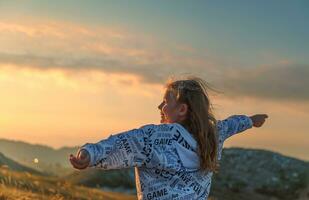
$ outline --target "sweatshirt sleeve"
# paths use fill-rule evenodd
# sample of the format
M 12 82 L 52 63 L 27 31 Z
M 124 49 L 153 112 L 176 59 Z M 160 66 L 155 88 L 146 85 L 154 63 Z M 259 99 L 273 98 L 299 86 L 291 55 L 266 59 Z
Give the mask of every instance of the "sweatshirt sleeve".
M 245 115 L 233 115 L 223 120 L 218 120 L 217 125 L 219 133 L 219 142 L 222 143 L 228 138 L 233 135 L 244 131 L 250 128 L 252 128 L 253 124 L 251 118 Z
M 89 167 L 93 167 L 107 169 L 117 169 L 124 168 L 145 166 L 149 166 L 153 165 L 152 159 L 155 155 L 153 154 L 157 153 L 153 150 L 153 144 L 157 133 L 164 129 L 169 131 L 171 127 L 167 124 L 163 124 L 159 125 L 149 124 L 142 127 L 138 129 L 134 129 L 114 135 L 112 135 L 106 139 L 102 140 L 97 143 L 87 143 L 80 148 L 88 151 L 90 155 L 90 163 Z

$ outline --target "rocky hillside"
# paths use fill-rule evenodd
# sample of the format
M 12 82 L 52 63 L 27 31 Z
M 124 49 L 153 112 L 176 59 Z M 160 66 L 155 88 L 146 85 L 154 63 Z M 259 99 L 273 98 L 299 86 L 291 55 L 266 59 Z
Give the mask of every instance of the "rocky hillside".
M 309 185 L 309 162 L 307 162 L 272 152 L 263 150 L 235 148 L 228 149 L 224 149 L 219 173 L 214 175 L 213 179 L 212 192 L 213 195 L 219 197 L 232 200 L 234 195 L 237 200 L 243 194 L 253 195 L 254 194 L 261 199 L 290 199 L 297 199 L 301 194 Z M 228 193 L 234 194 L 233 195 L 225 196 Z M 307 191 L 308 198 L 309 200 L 309 194 Z

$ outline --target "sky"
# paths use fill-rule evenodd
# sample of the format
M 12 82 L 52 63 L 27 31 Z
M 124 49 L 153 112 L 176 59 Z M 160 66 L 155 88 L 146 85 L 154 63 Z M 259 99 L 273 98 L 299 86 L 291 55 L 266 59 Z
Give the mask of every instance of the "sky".
M 96 142 L 109 136 L 150 123 L 160 124 L 160 113 L 157 108 L 163 97 L 165 80 L 172 76 L 196 75 L 206 80 L 217 92 L 211 91 L 211 99 L 217 119 L 223 119 L 236 114 L 252 115 L 266 113 L 269 117 L 263 127 L 250 129 L 228 139 L 225 143 L 225 147 L 239 147 L 271 150 L 289 156 L 309 160 L 308 122 L 309 118 L 309 40 L 309 2 L 305 0 L 258 0 L 249 2 L 244 0 L 226 1 L 197 0 L 193 1 L 173 0 L 142 1 L 138 0 L 123 1 L 75 0 L 60 1 L 34 0 L 0 0 L 0 124 L 0 138 L 25 141 L 31 143 L 48 145 L 56 148 L 79 145 L 89 142 Z

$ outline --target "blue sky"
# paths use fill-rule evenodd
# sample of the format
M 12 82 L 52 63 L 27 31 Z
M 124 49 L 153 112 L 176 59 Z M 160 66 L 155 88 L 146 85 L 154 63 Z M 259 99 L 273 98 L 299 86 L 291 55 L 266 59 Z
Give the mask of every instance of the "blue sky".
M 26 15 L 42 16 L 49 18 L 74 21 L 79 23 L 106 24 L 125 27 L 132 30 L 159 36 L 161 40 L 173 43 L 182 43 L 192 46 L 197 49 L 207 49 L 213 54 L 243 65 L 265 64 L 271 58 L 265 58 L 265 54 L 272 54 L 275 59 L 287 59 L 302 64 L 308 64 L 309 41 L 307 37 L 309 30 L 308 22 L 309 16 L 309 3 L 305 0 L 291 1 L 285 0 L 281 1 L 277 0 L 247 1 L 243 0 L 229 1 L 166 1 L 162 0 L 156 1 L 144 1 L 138 0 L 124 1 L 50 1 L 10 1 L 0 3 L 0 8 L 7 15 L 21 16 Z

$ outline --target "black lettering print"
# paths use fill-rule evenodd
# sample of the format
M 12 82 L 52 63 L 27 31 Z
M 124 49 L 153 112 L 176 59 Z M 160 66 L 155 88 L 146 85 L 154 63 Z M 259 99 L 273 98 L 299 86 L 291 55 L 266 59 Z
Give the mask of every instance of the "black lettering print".
M 120 135 L 117 137 L 121 140 L 116 140 L 116 144 L 120 150 L 121 149 L 123 148 L 125 149 L 127 154 L 131 153 L 132 151 L 127 138 L 126 139 L 124 135 Z
M 85 144 L 82 148 L 86 149 L 90 154 L 91 160 L 90 166 L 105 169 L 114 169 L 135 167 L 135 173 L 137 192 L 139 200 L 178 200 L 207 199 L 211 185 L 212 172 L 201 172 L 197 163 L 198 155 L 191 152 L 197 152 L 196 141 L 190 139 L 190 137 L 186 137 L 189 133 L 184 129 L 179 129 L 173 124 L 162 124 L 160 125 L 146 125 L 139 129 L 136 129 L 112 136 L 95 144 Z M 218 121 L 217 128 L 219 136 L 218 155 L 218 159 L 220 160 L 224 140 L 228 137 L 244 130 L 252 127 L 252 122 L 249 117 L 240 115 L 236 116 L 232 116 L 227 119 L 222 121 Z M 192 154 L 192 159 L 188 158 L 184 159 L 180 153 L 190 150 L 190 157 Z M 188 164 L 191 167 L 187 169 Z
M 168 194 L 168 192 L 166 188 L 163 188 L 163 189 L 156 191 L 151 192 L 147 194 L 147 199 L 150 200 L 156 199 L 158 197 L 162 197 Z
M 193 189 L 197 194 L 198 195 L 199 195 L 202 189 L 202 187 L 198 182 L 194 182 L 190 184 L 189 187 L 193 188 Z
M 154 142 L 155 145 L 171 145 L 172 143 L 172 139 L 162 138 L 158 139 L 155 139 Z
M 173 135 L 173 140 L 177 141 L 177 142 L 187 149 L 192 150 L 190 151 L 194 151 L 194 150 L 186 140 L 182 137 L 180 132 L 178 132 L 180 131 L 176 129 L 176 134 Z

